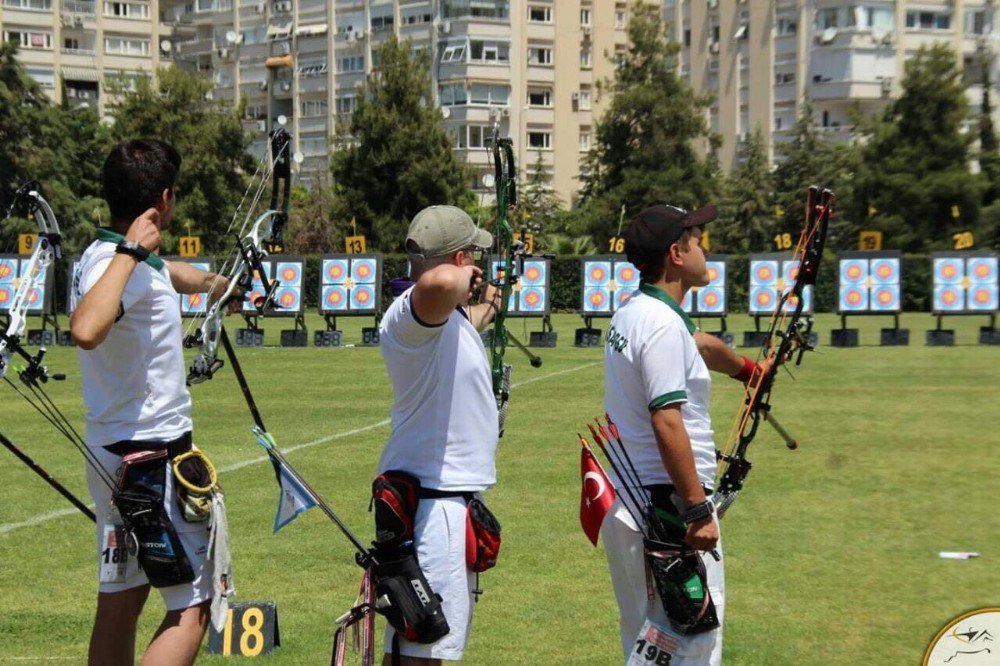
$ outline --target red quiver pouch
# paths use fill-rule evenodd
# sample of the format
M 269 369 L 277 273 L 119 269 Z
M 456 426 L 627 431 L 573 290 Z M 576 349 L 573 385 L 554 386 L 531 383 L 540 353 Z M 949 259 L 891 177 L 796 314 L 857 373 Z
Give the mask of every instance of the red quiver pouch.
M 501 524 L 480 499 L 474 497 L 468 501 L 466 529 L 466 562 L 470 570 L 479 573 L 495 567 L 501 544 Z

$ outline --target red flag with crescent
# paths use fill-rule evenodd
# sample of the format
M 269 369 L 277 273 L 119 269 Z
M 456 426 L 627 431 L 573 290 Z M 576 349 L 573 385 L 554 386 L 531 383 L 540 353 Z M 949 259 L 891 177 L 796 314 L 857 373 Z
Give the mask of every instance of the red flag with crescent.
M 583 530 L 592 543 L 596 546 L 603 519 L 615 500 L 615 490 L 597 460 L 588 448 L 581 448 L 581 473 L 582 483 L 580 513 L 580 520 Z

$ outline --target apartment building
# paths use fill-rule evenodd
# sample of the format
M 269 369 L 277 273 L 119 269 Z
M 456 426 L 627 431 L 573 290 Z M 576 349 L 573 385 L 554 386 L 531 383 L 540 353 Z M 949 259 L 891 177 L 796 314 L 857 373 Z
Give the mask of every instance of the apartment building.
M 303 157 L 302 177 L 327 170 L 331 141 L 356 106 L 359 87 L 377 66 L 377 47 L 391 35 L 410 42 L 412 50 L 431 53 L 433 87 L 457 156 L 473 169 L 472 188 L 486 193 L 483 177 L 488 171 L 486 140 L 495 121 L 503 135 L 513 136 L 521 171 L 534 168 L 540 155 L 554 190 L 568 205 L 578 188 L 580 154 L 590 148 L 598 107 L 596 83 L 613 72 L 609 57 L 625 47 L 628 0 L 195 0 L 195 4 L 172 4 L 164 13 L 175 36 L 174 61 L 212 76 L 216 97 L 234 103 L 246 99 L 246 129 L 257 134 L 261 151 L 266 133 L 278 119 L 285 120 Z
M 102 83 L 112 76 L 133 77 L 142 72 L 150 73 L 169 60 L 173 35 L 172 28 L 160 21 L 160 0 L 3 0 L 0 4 L 0 32 L 4 41 L 12 41 L 19 45 L 19 59 L 30 76 L 39 83 L 55 102 L 62 103 L 64 94 L 71 105 L 87 105 L 103 115 L 107 101 Z
M 710 127 L 723 137 L 720 162 L 727 171 L 738 165 L 746 135 L 759 128 L 774 157 L 774 147 L 788 140 L 802 101 L 812 100 L 818 126 L 836 140 L 851 140 L 849 114 L 855 106 L 866 114 L 876 113 L 900 93 L 905 61 L 922 46 L 943 41 L 951 46 L 967 71 L 969 106 L 978 111 L 982 93 L 979 62 L 987 62 L 992 82 L 997 82 L 996 45 L 998 34 L 994 0 L 664 0 L 665 16 L 672 39 L 682 44 L 679 71 L 698 91 L 711 91 L 716 99 L 709 112 Z

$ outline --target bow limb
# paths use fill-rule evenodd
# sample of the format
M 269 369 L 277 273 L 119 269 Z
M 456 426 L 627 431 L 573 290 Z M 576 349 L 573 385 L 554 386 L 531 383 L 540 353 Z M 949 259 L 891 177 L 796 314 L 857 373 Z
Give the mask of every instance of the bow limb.
M 772 317 L 766 342 L 762 347 L 759 357 L 767 360 L 764 370 L 756 374 L 747 385 L 735 420 L 724 445 L 717 453 L 718 463 L 716 478 L 716 503 L 719 517 L 724 514 L 736 499 L 751 468 L 751 464 L 746 458 L 746 451 L 756 435 L 762 420 L 772 425 L 790 449 L 798 448 L 798 444 L 776 420 L 771 411 L 770 396 L 778 369 L 798 353 L 796 365 L 800 365 L 804 352 L 813 348 L 808 344 L 813 320 L 804 313 L 805 287 L 815 285 L 820 261 L 822 257 L 834 195 L 830 190 L 814 186 L 808 189 L 805 223 L 792 259 L 798 263 L 794 285 L 781 295 Z
M 504 361 L 509 334 L 506 325 L 511 296 L 518 277 L 516 262 L 517 253 L 509 220 L 509 213 L 516 205 L 516 170 L 511 139 L 499 137 L 499 128 L 495 125 L 493 131 L 492 152 L 494 165 L 497 200 L 496 226 L 494 239 L 497 259 L 497 273 L 492 282 L 500 292 L 500 302 L 495 313 L 490 340 L 490 357 L 493 388 L 499 414 L 499 434 L 503 435 L 509 395 L 512 367 Z

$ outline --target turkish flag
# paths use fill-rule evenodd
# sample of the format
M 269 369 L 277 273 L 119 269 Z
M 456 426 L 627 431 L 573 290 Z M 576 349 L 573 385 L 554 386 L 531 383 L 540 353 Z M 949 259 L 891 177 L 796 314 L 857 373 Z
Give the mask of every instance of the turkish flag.
M 614 488 L 596 459 L 588 448 L 581 448 L 581 474 L 582 482 L 580 512 L 580 520 L 583 530 L 592 543 L 596 546 L 601 525 L 606 514 L 614 502 L 616 497 Z

